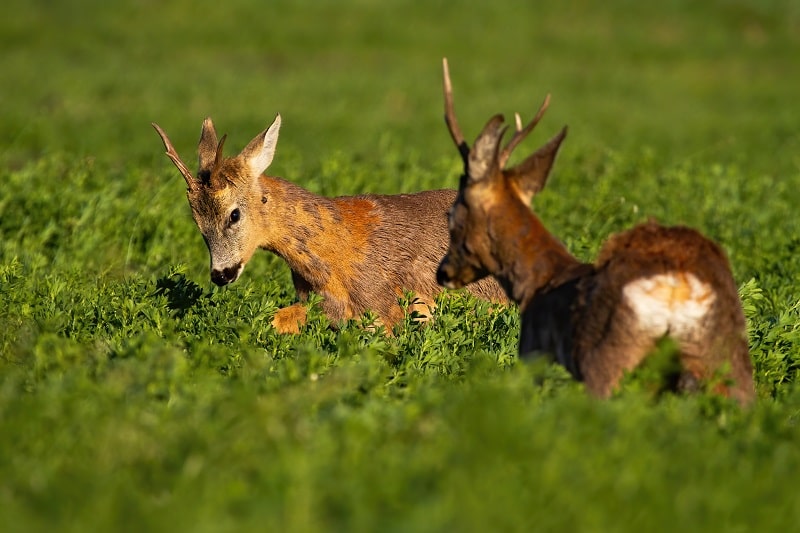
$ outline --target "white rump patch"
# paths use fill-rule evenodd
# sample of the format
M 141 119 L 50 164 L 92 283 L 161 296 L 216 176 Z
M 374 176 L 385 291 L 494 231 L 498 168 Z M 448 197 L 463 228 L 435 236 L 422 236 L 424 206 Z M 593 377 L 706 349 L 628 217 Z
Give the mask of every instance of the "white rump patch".
M 672 272 L 634 280 L 623 287 L 623 299 L 637 317 L 639 326 L 646 332 L 656 337 L 669 334 L 679 338 L 689 335 L 698 328 L 700 321 L 710 310 L 715 298 L 712 288 L 692 274 L 684 272 Z

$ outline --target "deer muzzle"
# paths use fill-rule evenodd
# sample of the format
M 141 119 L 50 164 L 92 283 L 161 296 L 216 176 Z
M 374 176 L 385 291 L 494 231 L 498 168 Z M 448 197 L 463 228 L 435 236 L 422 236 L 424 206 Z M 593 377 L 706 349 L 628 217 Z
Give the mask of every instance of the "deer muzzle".
M 445 256 L 442 260 L 437 270 L 436 277 L 438 284 L 449 289 L 456 289 L 463 286 L 455 277 L 455 270 L 448 260 L 448 256 Z
M 228 267 L 221 269 L 215 269 L 211 271 L 211 279 L 217 286 L 224 286 L 237 280 L 243 269 L 243 263 L 238 263 L 232 267 Z

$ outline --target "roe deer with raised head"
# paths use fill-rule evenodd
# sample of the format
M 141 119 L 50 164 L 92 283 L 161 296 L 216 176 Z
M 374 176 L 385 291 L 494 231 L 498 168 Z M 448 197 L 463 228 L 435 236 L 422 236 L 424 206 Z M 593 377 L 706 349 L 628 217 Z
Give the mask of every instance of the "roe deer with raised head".
M 567 128 L 518 165 L 505 169 L 511 151 L 537 124 L 549 103 L 549 95 L 530 124 L 523 129 L 517 115 L 515 132 L 506 147 L 499 148 L 505 131 L 502 115 L 491 117 L 471 149 L 465 141 L 455 117 L 449 71 L 444 61 L 445 119 L 465 166 L 458 194 L 449 214 L 450 246 L 437 271 L 438 282 L 451 289 L 494 275 L 521 311 L 520 355 L 547 354 L 559 361 L 596 396 L 609 397 L 625 373 L 635 368 L 667 336 L 676 344 L 681 369 L 674 386 L 687 390 L 723 371 L 725 380 L 714 389 L 746 405 L 754 399 L 753 371 L 748 349 L 745 319 L 729 263 L 721 247 L 688 227 L 665 227 L 650 221 L 609 238 L 593 264 L 580 263 L 544 226 L 530 208 L 530 200 L 544 186 Z
M 395 195 L 367 195 L 331 198 L 322 197 L 280 178 L 263 175 L 274 157 L 281 121 L 278 114 L 271 126 L 259 134 L 235 157 L 223 157 L 224 135 L 219 142 L 211 118 L 204 120 L 199 143 L 199 170 L 194 177 L 182 161 L 165 133 L 157 124 L 152 124 L 163 141 L 167 154 L 186 181 L 188 199 L 194 219 L 210 252 L 212 281 L 221 286 L 236 281 L 257 247 L 274 252 L 287 261 L 300 302 L 277 311 L 272 324 L 281 333 L 297 333 L 306 320 L 305 300 L 312 291 L 322 296 L 321 308 L 332 322 L 358 317 L 368 310 L 373 311 L 388 331 L 405 313 L 397 301 L 406 290 L 414 292 L 413 309 L 429 316 L 436 295 L 443 289 L 436 284 L 435 273 L 439 260 L 447 248 L 447 211 L 455 198 L 455 190 L 437 190 Z M 507 302 L 504 292 L 494 280 L 487 279 L 467 287 L 476 296 L 496 302 Z

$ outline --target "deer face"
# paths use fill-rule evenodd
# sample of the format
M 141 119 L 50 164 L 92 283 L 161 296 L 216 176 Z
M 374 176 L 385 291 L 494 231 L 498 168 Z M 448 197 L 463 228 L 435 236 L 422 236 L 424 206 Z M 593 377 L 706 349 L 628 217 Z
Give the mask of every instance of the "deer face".
M 447 288 L 456 289 L 477 281 L 491 274 L 497 266 L 491 251 L 491 243 L 486 229 L 492 215 L 491 209 L 481 201 L 480 190 L 475 190 L 462 179 L 462 185 L 455 201 L 448 214 L 448 220 L 450 240 L 448 251 L 442 260 L 437 271 L 437 283 Z
M 437 271 L 437 282 L 448 288 L 459 288 L 493 273 L 497 267 L 488 233 L 494 195 L 492 190 L 502 178 L 498 158 L 498 146 L 504 132 L 502 116 L 496 115 L 488 122 L 471 149 L 462 141 L 458 145 L 464 159 L 465 171 L 460 181 L 459 192 L 449 214 L 450 243 L 448 252 L 442 260 Z
M 225 181 L 230 184 L 220 189 L 205 187 L 187 194 L 193 218 L 204 239 L 210 255 L 211 280 L 220 286 L 236 281 L 243 270 L 244 266 L 258 247 L 256 220 L 260 217 L 259 205 L 251 205 L 252 192 L 246 181 L 238 179 L 241 174 L 224 172 L 228 167 L 237 167 L 234 160 L 225 161 L 220 173 L 228 176 Z
M 191 175 L 183 164 L 163 131 L 155 125 L 167 149 L 167 154 L 185 177 L 188 187 L 187 195 L 193 218 L 209 250 L 212 281 L 221 286 L 236 281 L 259 245 L 258 232 L 259 221 L 265 214 L 263 205 L 267 199 L 261 190 L 260 177 L 271 162 L 274 155 L 281 121 L 279 114 L 271 126 L 253 139 L 237 157 L 222 158 L 222 149 L 225 137 L 218 143 L 212 120 L 208 119 L 204 121 L 199 147 L 199 170 L 196 178 Z
M 518 250 L 521 231 L 525 231 L 521 223 L 527 218 L 531 199 L 545 184 L 559 147 L 566 134 L 566 128 L 533 154 L 512 168 L 505 168 L 512 151 L 532 130 L 541 118 L 549 103 L 549 95 L 534 118 L 524 129 L 516 114 L 516 129 L 510 141 L 501 149 L 500 145 L 506 129 L 502 115 L 496 115 L 489 120 L 471 148 L 465 141 L 455 116 L 447 61 L 444 60 L 445 121 L 464 163 L 464 171 L 456 200 L 449 214 L 450 246 L 437 271 L 437 282 L 448 288 L 458 288 L 489 275 L 497 276 Z
M 448 215 L 450 240 L 448 251 L 440 264 L 437 274 L 437 283 L 448 288 L 459 288 L 479 280 L 488 275 L 500 275 L 505 265 L 511 264 L 516 256 L 523 252 L 520 248 L 522 242 L 528 237 L 531 199 L 544 186 L 561 142 L 566 134 L 564 129 L 544 146 L 520 164 L 510 169 L 499 168 L 497 147 L 504 131 L 499 127 L 503 120 L 496 117 L 486 127 L 470 153 L 466 164 L 467 172 L 461 179 L 458 195 Z M 487 139 L 491 140 L 492 150 L 481 153 L 480 149 Z

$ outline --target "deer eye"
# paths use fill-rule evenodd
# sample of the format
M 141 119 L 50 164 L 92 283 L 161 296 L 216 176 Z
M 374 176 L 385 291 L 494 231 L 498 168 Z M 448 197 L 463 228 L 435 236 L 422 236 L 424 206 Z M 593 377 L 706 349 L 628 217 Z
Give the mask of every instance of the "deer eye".
M 231 213 L 229 219 L 231 224 L 233 224 L 237 223 L 240 219 L 241 214 L 239 208 L 235 208 Z

